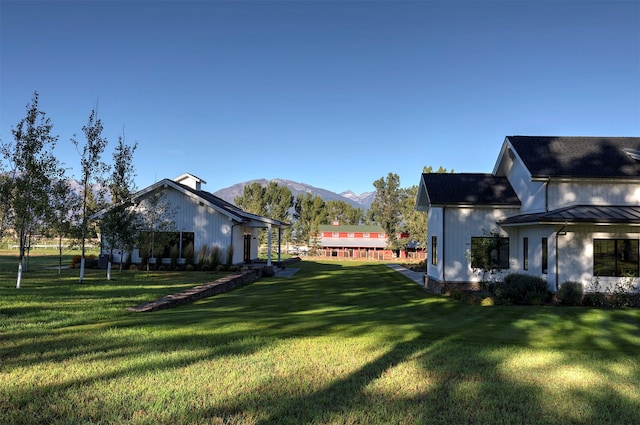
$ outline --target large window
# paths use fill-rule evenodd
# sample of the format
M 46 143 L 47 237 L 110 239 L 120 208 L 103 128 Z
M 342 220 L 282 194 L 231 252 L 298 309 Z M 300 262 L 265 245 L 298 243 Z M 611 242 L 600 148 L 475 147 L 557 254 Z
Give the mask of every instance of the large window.
M 177 254 L 179 258 L 185 258 L 189 250 L 193 256 L 194 242 L 194 232 L 148 232 L 146 231 L 141 233 L 139 248 L 141 257 L 150 256 L 168 258 L 172 257 L 173 253 Z
M 528 237 L 524 237 L 523 240 L 523 268 L 524 270 L 528 270 L 529 264 L 529 250 Z
M 594 239 L 594 276 L 614 276 L 618 277 L 631 276 L 638 276 L 639 258 L 639 241 L 632 239 Z
M 486 270 L 509 269 L 509 237 L 496 237 L 471 237 L 471 268 Z

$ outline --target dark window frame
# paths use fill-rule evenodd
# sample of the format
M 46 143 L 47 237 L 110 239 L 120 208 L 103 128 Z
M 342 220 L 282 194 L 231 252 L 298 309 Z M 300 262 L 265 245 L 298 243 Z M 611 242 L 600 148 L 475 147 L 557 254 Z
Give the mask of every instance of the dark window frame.
M 613 238 L 611 239 L 593 239 L 593 276 L 614 277 L 638 276 L 640 265 L 640 241 L 636 239 Z
M 471 267 L 476 269 L 491 270 L 506 270 L 510 268 L 509 261 L 509 237 L 487 236 L 473 236 L 471 239 Z

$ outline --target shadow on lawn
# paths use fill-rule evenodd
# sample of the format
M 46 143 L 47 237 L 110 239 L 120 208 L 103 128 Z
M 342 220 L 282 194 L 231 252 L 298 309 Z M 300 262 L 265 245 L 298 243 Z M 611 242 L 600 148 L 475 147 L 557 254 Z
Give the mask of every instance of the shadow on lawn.
M 522 423 L 528 418 L 537 423 L 591 423 L 603 419 L 624 424 L 628 414 L 640 413 L 638 402 L 594 384 L 593 388 L 574 387 L 558 392 L 574 396 L 571 402 L 585 405 L 584 417 L 566 417 L 561 404 L 548 403 L 549 395 L 543 394 L 541 381 L 577 367 L 574 357 L 587 348 L 613 363 L 640 350 L 637 315 L 592 309 L 465 306 L 439 296 L 426 295 L 417 285 L 382 264 L 348 265 L 303 262 L 297 275 L 289 279 L 269 278 L 192 304 L 151 313 L 132 313 L 93 324 L 56 330 L 48 339 L 45 333 L 23 339 L 10 348 L 16 353 L 30 353 L 14 365 L 5 351 L 3 367 L 33 366 L 41 362 L 61 362 L 73 357 L 114 361 L 122 367 L 38 389 L 53 394 L 78 385 L 172 369 L 234 355 L 247 356 L 278 344 L 281 340 L 329 336 L 336 339 L 373 336 L 385 350 L 353 372 L 291 397 L 292 376 L 275 376 L 252 391 L 239 394 L 218 405 L 200 408 L 197 417 L 233 422 L 249 413 L 259 423 L 345 423 L 368 418 L 369 410 L 390 423 L 491 423 L 497 413 L 503 423 Z M 537 353 L 536 348 L 551 346 L 560 353 L 522 374 L 512 357 L 513 352 Z M 385 388 L 381 383 L 395 368 L 410 363 L 420 378 L 411 380 L 412 388 Z M 602 366 L 592 372 L 605 379 L 615 380 L 620 371 Z M 640 381 L 640 367 L 636 362 L 629 371 L 632 383 Z M 159 356 L 131 364 L 130 359 L 145 358 L 151 353 L 176 353 L 169 356 Z M 16 397 L 29 404 L 31 389 Z M 603 411 L 612 412 L 607 418 L 598 416 Z M 136 329 L 149 329 L 143 336 Z

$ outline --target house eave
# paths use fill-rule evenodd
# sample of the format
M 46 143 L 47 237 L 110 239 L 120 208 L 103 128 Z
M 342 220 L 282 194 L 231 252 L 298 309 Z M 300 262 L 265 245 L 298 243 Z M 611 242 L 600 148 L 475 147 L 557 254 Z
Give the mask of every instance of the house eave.
M 521 208 L 521 204 L 485 204 L 463 203 L 438 203 L 434 204 L 431 204 L 430 207 L 438 207 L 442 208 L 446 207 L 469 208 L 481 208 L 504 209 L 516 209 Z
M 531 181 L 542 182 L 548 182 L 548 181 L 564 183 L 579 182 L 587 183 L 591 182 L 600 183 L 607 180 L 615 181 L 615 183 L 636 183 L 640 182 L 640 177 L 630 177 L 626 176 L 622 177 L 607 176 L 603 177 L 594 177 L 572 176 L 559 176 L 541 175 L 531 176 Z

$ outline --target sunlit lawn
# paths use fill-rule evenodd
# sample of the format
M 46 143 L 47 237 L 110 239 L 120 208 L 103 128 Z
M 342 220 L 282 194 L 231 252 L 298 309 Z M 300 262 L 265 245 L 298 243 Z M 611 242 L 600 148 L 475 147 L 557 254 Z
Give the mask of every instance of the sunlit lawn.
M 173 309 L 149 313 L 127 313 L 125 307 L 216 278 L 212 273 L 114 273 L 115 280 L 106 282 L 103 271 L 91 271 L 85 284 L 77 284 L 78 270 L 56 271 L 34 269 L 26 276 L 21 290 L 15 290 L 15 271 L 0 264 L 0 423 L 327 424 L 400 424 L 404 423 L 469 424 L 635 424 L 640 416 L 640 311 L 558 307 L 485 307 L 460 304 L 448 298 L 426 294 L 420 287 L 382 264 L 306 261 L 292 265 L 301 269 L 293 278 L 266 278 L 224 294 Z

